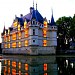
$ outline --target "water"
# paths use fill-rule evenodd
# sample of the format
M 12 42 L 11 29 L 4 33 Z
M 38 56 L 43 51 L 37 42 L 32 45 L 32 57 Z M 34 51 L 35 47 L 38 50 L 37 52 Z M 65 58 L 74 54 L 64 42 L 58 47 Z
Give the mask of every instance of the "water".
M 56 56 L 54 55 L 48 56 L 31 56 L 17 55 L 3 55 L 0 62 L 0 75 L 75 75 L 75 56 L 71 56 L 67 55 L 63 56 L 65 55 Z

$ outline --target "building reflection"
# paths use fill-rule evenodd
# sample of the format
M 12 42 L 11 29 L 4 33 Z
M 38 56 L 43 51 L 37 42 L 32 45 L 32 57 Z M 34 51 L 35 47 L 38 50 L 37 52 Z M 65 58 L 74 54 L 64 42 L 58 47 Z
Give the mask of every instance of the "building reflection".
M 6 60 L 2 61 L 2 73 L 5 75 L 58 75 L 58 70 L 56 62 L 56 60 L 55 56 L 11 56 L 13 57 L 8 56 L 10 57 L 5 57 Z

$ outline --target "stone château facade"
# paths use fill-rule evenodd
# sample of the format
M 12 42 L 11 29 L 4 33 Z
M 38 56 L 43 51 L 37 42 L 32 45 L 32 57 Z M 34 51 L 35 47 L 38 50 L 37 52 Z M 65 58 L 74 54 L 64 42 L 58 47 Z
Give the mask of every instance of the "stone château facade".
M 31 55 L 46 54 L 54 54 L 56 53 L 57 39 L 57 27 L 54 21 L 53 12 L 52 15 L 50 23 L 49 21 L 48 23 L 47 19 L 42 17 L 42 16 L 37 9 L 37 6 L 36 9 L 34 7 L 30 7 L 30 13 L 28 13 L 28 14 L 24 16 L 21 14 L 21 17 L 17 17 L 16 15 L 12 25 L 7 29 L 5 29 L 5 26 L 3 32 L 1 38 L 2 36 L 2 51 L 3 53 L 20 54 L 27 54 Z

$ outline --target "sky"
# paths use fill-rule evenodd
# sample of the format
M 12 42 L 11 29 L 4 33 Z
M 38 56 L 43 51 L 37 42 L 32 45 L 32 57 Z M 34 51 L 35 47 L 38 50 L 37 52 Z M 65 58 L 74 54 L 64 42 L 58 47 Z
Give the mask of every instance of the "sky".
M 5 28 L 8 29 L 12 24 L 15 17 L 16 14 L 19 18 L 20 16 L 20 14 L 26 15 L 27 14 L 30 12 L 29 8 L 33 6 L 33 0 L 0 0 L 0 35 L 3 31 L 4 26 L 5 24 Z M 36 8 L 36 2 L 37 4 L 37 9 L 41 14 L 42 16 L 47 18 L 47 20 L 50 20 L 51 18 L 52 13 L 51 9 L 53 9 L 53 13 L 55 21 L 60 17 L 65 16 L 69 17 L 68 16 L 74 17 L 73 16 L 75 13 L 75 0 L 34 0 L 34 8 Z M 0 37 L 0 42 L 2 42 L 1 38 L 1 34 Z

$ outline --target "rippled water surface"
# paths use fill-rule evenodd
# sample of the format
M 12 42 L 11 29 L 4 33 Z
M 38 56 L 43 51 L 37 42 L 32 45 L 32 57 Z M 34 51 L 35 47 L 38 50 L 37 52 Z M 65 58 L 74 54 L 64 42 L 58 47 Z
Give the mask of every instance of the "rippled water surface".
M 0 74 L 3 75 L 75 75 L 75 56 L 63 55 L 58 56 L 60 55 L 57 56 L 53 55 L 47 56 L 31 56 L 17 55 L 2 55 L 0 58 Z

